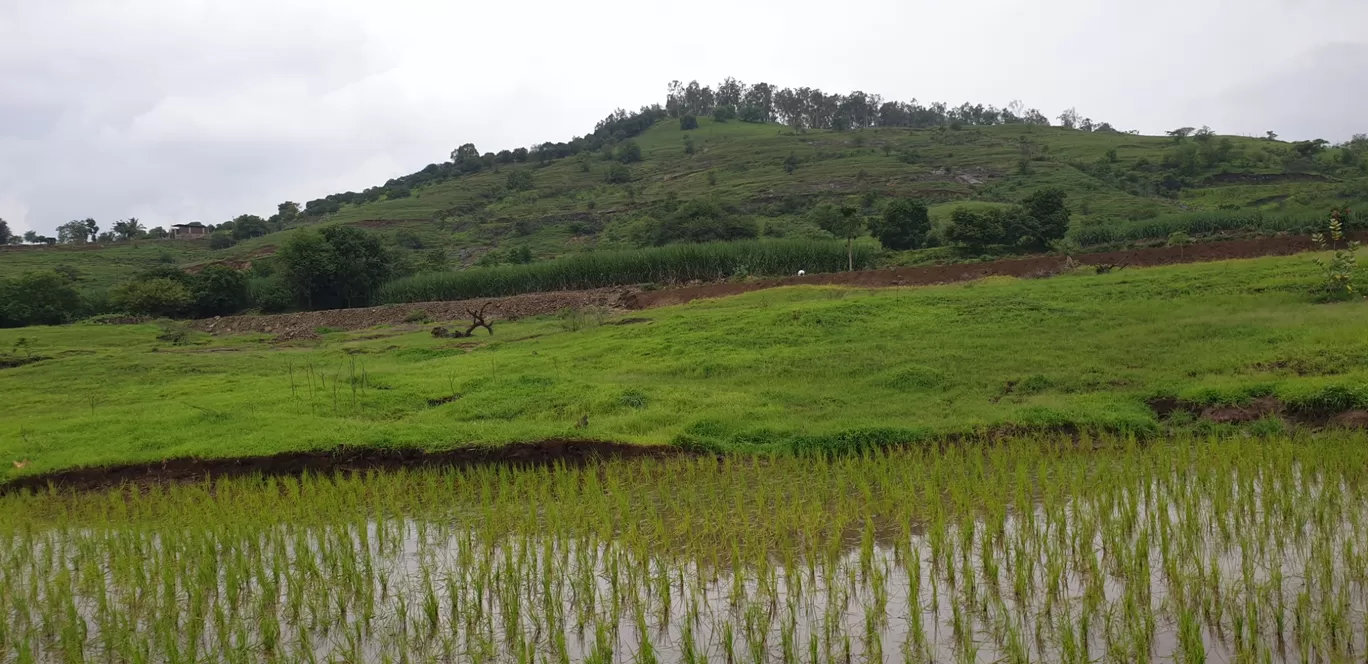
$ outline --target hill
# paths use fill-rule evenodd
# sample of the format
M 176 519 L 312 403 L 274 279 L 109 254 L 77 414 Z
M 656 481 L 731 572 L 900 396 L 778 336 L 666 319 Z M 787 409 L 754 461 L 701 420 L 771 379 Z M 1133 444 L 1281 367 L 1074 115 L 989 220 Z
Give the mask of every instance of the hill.
M 284 229 L 216 251 L 201 243 L 139 240 L 100 247 L 21 248 L 0 253 L 0 277 L 59 266 L 74 268 L 87 289 L 104 288 L 139 271 L 169 262 L 193 268 L 215 261 L 240 267 L 271 253 L 299 227 L 348 224 L 377 232 L 408 258 L 407 271 L 524 262 L 598 249 L 629 249 L 652 244 L 751 237 L 830 237 L 813 222 L 810 212 L 822 202 L 853 206 L 872 216 L 892 199 L 913 198 L 926 201 L 939 228 L 957 206 L 985 208 L 1014 203 L 1033 191 L 1053 187 L 1067 193 L 1074 239 L 1087 246 L 1161 238 L 1178 229 L 1198 235 L 1221 231 L 1300 231 L 1322 220 L 1328 210 L 1368 201 L 1368 139 L 1337 146 L 1218 135 L 1205 130 L 1155 138 L 1116 131 L 1105 124 L 1065 117 L 1074 128 L 1043 125 L 1039 112 L 1003 120 L 1007 111 L 910 107 L 898 122 L 933 126 L 885 126 L 866 118 L 860 128 L 814 128 L 852 125 L 851 118 L 743 111 L 758 120 L 788 119 L 792 124 L 740 120 L 717 101 L 701 101 L 677 87 L 665 105 L 609 116 L 591 135 L 568 142 L 482 155 L 472 144 L 453 150 L 453 160 L 360 192 L 349 192 L 309 201 L 298 218 L 272 220 Z M 882 258 L 893 263 L 957 260 L 979 253 L 934 249 Z M 851 97 L 835 96 L 832 108 L 846 108 Z M 943 233 L 935 232 L 930 244 L 946 243 Z

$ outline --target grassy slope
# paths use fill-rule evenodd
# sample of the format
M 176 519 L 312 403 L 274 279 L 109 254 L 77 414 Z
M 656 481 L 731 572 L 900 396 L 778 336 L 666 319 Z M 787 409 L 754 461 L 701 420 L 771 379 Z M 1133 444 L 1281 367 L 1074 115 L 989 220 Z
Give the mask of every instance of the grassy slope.
M 174 347 L 156 340 L 156 326 L 74 326 L 0 331 L 0 348 L 10 348 L 20 336 L 34 339 L 34 352 L 57 359 L 0 372 L 0 460 L 31 460 L 25 472 L 187 455 L 231 456 L 352 445 L 413 445 L 431 448 L 556 437 L 588 437 L 644 443 L 668 443 L 684 432 L 725 444 L 780 445 L 794 436 L 888 426 L 947 434 L 1006 424 L 1034 426 L 1064 425 L 1151 431 L 1157 424 L 1144 399 L 1165 392 L 1205 401 L 1225 401 L 1270 392 L 1291 400 L 1331 384 L 1361 386 L 1368 378 L 1368 354 L 1361 342 L 1368 329 L 1368 303 L 1313 305 L 1306 295 L 1316 270 L 1304 256 L 1169 267 L 1028 281 L 996 280 L 942 287 L 871 291 L 791 287 L 635 314 L 652 323 L 572 327 L 553 318 L 499 324 L 497 337 L 468 352 L 417 327 L 327 335 L 318 346 L 285 348 L 256 337 L 200 338 L 200 345 Z M 354 358 L 372 386 L 353 400 L 349 383 Z M 462 394 L 454 403 L 430 407 L 427 399 Z M 312 366 L 315 396 L 310 399 L 306 366 Z M 587 414 L 588 429 L 574 426 Z
M 818 234 L 802 215 L 784 211 L 786 203 L 859 198 L 867 190 L 883 196 L 917 196 L 935 203 L 932 214 L 942 224 L 956 201 L 1010 201 L 1042 186 L 1059 186 L 1068 190 L 1076 224 L 1108 223 L 1163 214 L 1236 207 L 1287 213 L 1322 211 L 1347 202 L 1346 192 L 1368 193 L 1368 176 L 1345 182 L 1292 182 L 1206 186 L 1185 190 L 1180 200 L 1134 196 L 1068 165 L 1073 161 L 1096 162 L 1115 148 L 1118 169 L 1126 169 L 1142 158 L 1157 164 L 1173 146 L 1168 138 L 1020 126 L 968 127 L 961 130 L 874 129 L 854 132 L 809 131 L 800 133 L 783 126 L 715 122 L 703 117 L 697 131 L 681 132 L 676 121 L 667 120 L 637 138 L 645 160 L 631 166 L 635 179 L 630 187 L 605 183 L 606 162 L 595 156 L 584 164 L 577 158 L 557 160 L 546 166 L 515 164 L 417 189 L 411 197 L 348 207 L 320 223 L 376 223 L 388 233 L 408 230 L 429 247 L 445 249 L 456 263 L 468 263 L 492 247 L 529 246 L 539 259 L 595 246 L 628 247 L 627 224 L 673 194 L 683 200 L 710 195 L 735 204 L 778 235 Z M 0 253 L 0 278 L 22 270 L 68 263 L 103 279 L 121 279 L 154 262 L 165 247 L 182 263 L 242 258 L 285 241 L 288 230 L 217 252 L 170 242 L 144 242 L 148 255 L 135 259 L 125 246 L 101 250 Z M 536 189 L 509 193 L 504 186 L 509 170 L 533 170 Z M 1042 161 L 1032 161 L 1030 175 L 1017 174 L 1023 138 Z M 1235 146 L 1257 152 L 1276 146 L 1263 140 L 1231 136 Z M 787 174 L 781 164 L 790 153 L 804 161 L 794 174 Z M 692 135 L 697 153 L 684 154 L 683 137 Z M 916 163 L 906 164 L 900 155 L 916 153 Z

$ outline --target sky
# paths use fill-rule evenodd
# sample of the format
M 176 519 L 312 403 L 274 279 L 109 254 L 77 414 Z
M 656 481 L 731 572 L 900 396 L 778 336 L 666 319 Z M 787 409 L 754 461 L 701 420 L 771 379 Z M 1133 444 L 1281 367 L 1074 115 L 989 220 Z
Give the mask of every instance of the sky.
M 1007 104 L 1016 99 L 1052 117 L 1073 106 L 1086 117 L 1150 134 L 1181 126 L 1210 126 L 1220 133 L 1341 141 L 1368 130 L 1368 1 L 1356 0 L 735 0 L 731 3 L 563 0 L 0 0 L 0 215 L 15 230 L 50 234 L 63 221 L 94 216 L 105 229 L 115 220 L 135 216 L 149 227 L 194 221 L 216 223 L 244 213 L 268 216 L 282 200 L 304 201 L 340 191 L 363 189 L 443 160 L 462 142 L 492 152 L 585 134 L 611 110 L 663 102 L 669 80 L 714 84 L 726 77 L 844 93 L 857 89 L 889 99 Z

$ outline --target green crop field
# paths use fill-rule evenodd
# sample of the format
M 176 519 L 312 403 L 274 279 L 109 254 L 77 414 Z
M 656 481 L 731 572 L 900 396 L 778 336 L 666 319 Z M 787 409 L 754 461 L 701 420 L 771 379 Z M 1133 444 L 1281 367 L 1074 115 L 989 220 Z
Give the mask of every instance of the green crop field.
M 87 465 L 158 461 L 169 457 L 257 455 L 349 445 L 433 449 L 567 438 L 761 452 L 899 442 L 993 430 L 1082 429 L 1152 435 L 1181 422 L 1160 422 L 1146 403 L 1151 397 L 1175 397 L 1200 406 L 1275 397 L 1295 416 L 1351 410 L 1366 403 L 1368 303 L 1311 304 L 1318 269 L 1306 255 L 1026 280 L 997 279 L 940 287 L 872 290 L 808 287 L 777 289 L 616 316 L 590 311 L 497 324 L 493 337 L 439 340 L 418 324 L 351 332 L 328 332 L 316 342 L 273 343 L 270 335 L 213 337 L 189 332 L 178 346 L 158 324 L 115 326 L 91 324 L 0 331 L 0 347 L 16 360 L 31 355 L 48 359 L 0 371 L 0 458 L 28 463 L 1 473 L 26 474 Z M 1279 430 L 1288 423 L 1270 417 L 1251 426 Z

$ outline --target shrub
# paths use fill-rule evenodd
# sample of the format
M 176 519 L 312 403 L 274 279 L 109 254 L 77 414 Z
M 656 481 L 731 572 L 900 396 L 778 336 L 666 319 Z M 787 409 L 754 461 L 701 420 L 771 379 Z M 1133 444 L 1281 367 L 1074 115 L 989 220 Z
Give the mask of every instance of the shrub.
M 506 177 L 506 188 L 512 191 L 523 191 L 530 190 L 535 188 L 535 183 L 533 173 L 528 170 L 513 170 L 508 173 Z
M 640 146 L 634 140 L 629 140 L 620 144 L 615 151 L 615 158 L 623 164 L 638 162 L 642 160 L 642 155 Z
M 191 278 L 190 292 L 195 315 L 202 317 L 227 315 L 239 312 L 246 307 L 249 301 L 246 275 L 241 271 L 222 265 L 210 265 Z
M 1321 251 L 1334 250 L 1329 259 L 1314 259 L 1317 265 L 1322 269 L 1323 279 L 1318 288 L 1319 295 L 1326 301 L 1348 300 L 1356 295 L 1355 279 L 1357 270 L 1356 253 L 1360 244 L 1351 240 L 1341 249 L 1340 244 L 1345 238 L 1343 231 L 1342 214 L 1339 209 L 1332 211 L 1327 233 L 1316 232 L 1312 237 Z
M 619 184 L 631 182 L 632 176 L 630 169 L 625 164 L 619 163 L 615 163 L 608 167 L 605 172 L 605 181 L 611 184 Z
M 693 130 L 698 128 L 698 122 L 696 116 L 689 114 L 685 114 L 680 117 L 679 121 L 681 130 Z
M 753 220 L 742 219 L 715 201 L 705 200 L 693 200 L 684 203 L 663 221 L 658 223 L 650 234 L 650 244 L 662 245 L 674 242 L 692 242 L 696 243 L 756 238 L 760 231 Z
M 728 121 L 736 118 L 737 114 L 735 107 L 728 105 L 717 105 L 713 111 L 713 116 L 714 120 L 720 123 L 724 123 Z
M 958 207 L 951 211 L 950 222 L 945 231 L 946 239 L 953 243 L 961 245 L 972 250 L 981 250 L 991 245 L 1001 244 L 1005 237 L 1004 216 L 1000 210 L 996 208 L 982 211 L 975 211 L 966 207 Z
M 919 249 L 925 242 L 926 237 L 931 228 L 931 223 L 927 207 L 923 202 L 905 199 L 892 200 L 885 208 L 882 217 L 874 222 L 871 229 L 884 247 L 895 250 Z
M 84 312 L 82 299 L 69 281 L 57 272 L 43 271 L 25 273 L 13 279 L 0 279 L 0 327 L 18 327 L 30 325 L 56 325 L 66 323 L 79 318 Z
M 374 235 L 353 226 L 330 226 L 319 231 L 305 230 L 298 232 L 283 245 L 277 255 L 286 284 L 290 287 L 297 301 L 303 301 L 311 308 L 363 306 L 368 303 L 373 290 L 393 273 L 393 256 L 387 252 Z
M 120 310 L 131 314 L 164 317 L 174 317 L 184 315 L 190 311 L 192 304 L 191 292 L 182 282 L 168 277 L 152 277 L 127 282 L 111 290 L 111 303 Z
M 225 231 L 217 231 L 210 235 L 209 242 L 210 249 L 219 250 L 230 248 L 236 244 L 236 242 L 230 233 Z

